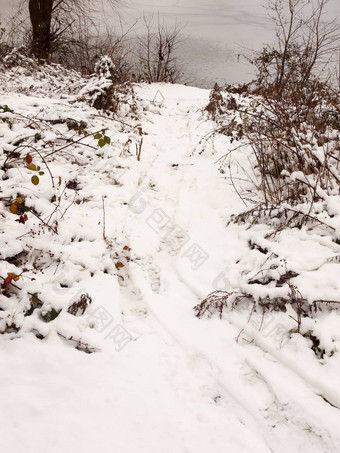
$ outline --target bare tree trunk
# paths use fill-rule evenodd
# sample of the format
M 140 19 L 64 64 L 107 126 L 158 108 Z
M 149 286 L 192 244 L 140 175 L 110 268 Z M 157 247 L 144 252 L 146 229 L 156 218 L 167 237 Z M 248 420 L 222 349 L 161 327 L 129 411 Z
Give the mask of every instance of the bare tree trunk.
M 53 6 L 53 0 L 29 0 L 29 11 L 32 28 L 32 41 L 31 48 L 33 55 L 39 59 L 47 59 L 51 53 L 52 47 L 52 38 L 51 25 Z

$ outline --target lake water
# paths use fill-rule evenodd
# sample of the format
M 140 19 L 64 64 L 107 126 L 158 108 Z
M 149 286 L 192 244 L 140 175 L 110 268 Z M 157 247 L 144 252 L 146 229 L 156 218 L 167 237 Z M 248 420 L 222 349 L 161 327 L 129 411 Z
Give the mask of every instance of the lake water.
M 183 27 L 181 44 L 179 48 L 179 52 L 183 61 L 184 79 L 191 84 L 210 88 L 214 82 L 220 83 L 245 82 L 250 80 L 252 76 L 251 68 L 240 55 L 244 52 L 244 48 L 260 48 L 263 42 L 272 39 L 273 31 L 267 18 L 265 10 L 260 6 L 261 0 L 147 0 L 148 1 L 138 0 L 129 3 L 125 10 L 123 17 L 130 23 L 145 14 L 159 13 L 162 18 L 171 25 L 177 21 Z
M 126 0 L 123 16 L 127 23 L 131 23 L 143 15 L 158 14 L 170 25 L 177 22 L 183 25 L 183 38 L 179 51 L 184 62 L 184 70 L 188 81 L 198 86 L 210 88 L 215 81 L 220 84 L 227 83 L 241 83 L 250 81 L 253 76 L 252 68 L 242 56 L 248 49 L 259 50 L 264 43 L 272 42 L 275 38 L 275 33 L 272 22 L 268 18 L 267 11 L 262 5 L 266 4 L 266 0 Z M 340 0 L 328 0 L 325 17 L 330 21 L 336 16 L 340 17 Z

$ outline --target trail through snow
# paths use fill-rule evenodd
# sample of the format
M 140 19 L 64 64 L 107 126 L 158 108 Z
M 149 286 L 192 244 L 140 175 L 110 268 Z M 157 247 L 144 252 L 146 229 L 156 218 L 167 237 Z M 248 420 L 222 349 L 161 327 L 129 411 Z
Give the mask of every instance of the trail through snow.
M 125 246 L 131 255 L 117 276 L 95 275 L 81 281 L 79 286 L 94 295 L 94 308 L 103 307 L 130 332 L 132 339 L 120 352 L 102 335 L 103 351 L 88 355 L 64 345 L 56 334 L 43 341 L 29 335 L 24 341 L 0 339 L 2 368 L 1 385 L 3 396 L 0 445 L 3 451 L 11 453 L 49 452 L 190 453 L 287 453 L 335 453 L 340 451 L 340 392 L 333 380 L 327 378 L 327 373 L 308 356 L 313 366 L 304 369 L 299 340 L 281 349 L 274 347 L 270 340 L 251 331 L 254 341 L 248 342 L 243 334 L 244 319 L 232 312 L 219 319 L 197 319 L 192 308 L 215 289 L 228 289 L 233 276 L 232 264 L 241 256 L 249 253 L 248 236 L 234 225 L 225 226 L 229 217 L 242 208 L 242 202 L 226 179 L 216 171 L 215 159 L 210 153 L 200 154 L 193 152 L 200 139 L 210 131 L 211 123 L 203 121 L 200 109 L 207 104 L 209 91 L 181 86 L 160 84 L 139 86 L 138 95 L 148 102 L 142 125 L 144 136 L 141 159 L 133 168 L 121 175 L 122 184 L 109 185 L 106 161 L 96 164 L 83 192 L 97 196 L 81 211 L 85 217 L 90 206 L 97 210 L 87 227 L 95 232 L 101 218 L 101 196 L 106 195 L 106 236 Z M 101 251 L 88 248 L 89 261 Z M 161 106 L 153 101 L 158 90 L 162 96 Z M 61 329 L 66 318 L 54 320 Z M 101 174 L 104 181 L 96 180 L 96 173 Z
M 147 163 L 130 202 L 130 210 L 125 227 L 130 239 L 130 247 L 144 256 L 142 264 L 130 263 L 130 276 L 135 288 L 138 307 L 142 306 L 142 312 L 152 318 L 152 324 L 173 352 L 179 349 L 193 374 L 200 377 L 203 386 L 210 387 L 216 406 L 225 413 L 223 419 L 244 425 L 249 443 L 246 451 L 326 451 L 337 451 L 339 444 L 338 434 L 339 411 L 329 406 L 320 396 L 322 391 L 312 379 L 306 382 L 303 370 L 289 363 L 285 356 L 267 345 L 241 346 L 234 342 L 243 326 L 232 322 L 228 325 L 215 320 L 198 320 L 190 315 L 193 306 L 207 294 L 215 289 L 221 269 L 228 269 L 228 264 L 246 244 L 232 231 L 226 232 L 226 215 L 236 211 L 240 204 L 231 186 L 216 173 L 216 167 L 208 160 L 192 156 L 193 149 L 204 132 L 197 105 L 206 105 L 206 98 L 196 89 L 188 90 L 184 93 L 171 86 L 164 86 L 165 109 L 170 113 L 153 117 L 148 132 L 155 155 L 143 156 Z M 320 413 L 327 413 L 336 419 L 331 427 L 320 420 Z M 200 268 L 196 269 L 199 253 L 207 255 Z M 199 247 L 197 254 L 190 253 L 195 246 Z M 129 306 L 131 298 L 129 293 L 125 306 Z M 239 436 L 243 436 L 243 430 L 238 429 Z

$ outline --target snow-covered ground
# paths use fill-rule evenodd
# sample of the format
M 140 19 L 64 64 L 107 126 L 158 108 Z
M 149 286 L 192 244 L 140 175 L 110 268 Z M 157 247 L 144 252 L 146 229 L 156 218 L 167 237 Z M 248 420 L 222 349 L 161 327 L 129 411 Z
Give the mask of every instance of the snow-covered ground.
M 227 137 L 217 139 L 215 152 L 194 152 L 199 142 L 214 126 L 200 111 L 208 103 L 209 91 L 180 85 L 157 84 L 136 86 L 138 111 L 109 119 L 66 90 L 84 83 L 74 77 L 56 89 L 46 75 L 39 80 L 23 74 L 1 76 L 0 103 L 14 111 L 2 113 L 0 127 L 1 165 L 4 161 L 4 151 L 13 151 L 22 138 L 28 146 L 34 162 L 45 169 L 38 186 L 31 185 L 32 172 L 19 160 L 5 174 L 1 169 L 0 204 L 0 275 L 21 274 L 9 297 L 1 294 L 1 331 L 12 322 L 21 329 L 0 335 L 1 450 L 10 453 L 76 452 L 163 453 L 223 453 L 229 451 L 237 453 L 328 453 L 340 451 L 340 356 L 340 318 L 336 312 L 322 312 L 314 319 L 306 319 L 304 329 L 317 335 L 324 353 L 321 359 L 312 349 L 312 340 L 296 333 L 296 323 L 290 316 L 295 312 L 252 313 L 246 304 L 238 310 L 226 310 L 222 318 L 196 318 L 193 308 L 212 291 L 239 288 L 264 258 L 261 251 L 249 248 L 250 240 L 271 249 L 298 272 L 299 286 L 305 295 L 318 291 L 317 297 L 339 299 L 339 244 L 305 229 L 288 231 L 275 240 L 263 239 L 270 227 L 262 224 L 253 228 L 227 223 L 231 215 L 240 212 L 244 206 L 228 179 L 218 172 L 216 161 L 231 147 Z M 104 129 L 112 144 L 99 148 L 97 138 L 77 134 L 65 124 L 70 120 L 85 123 L 88 134 Z M 10 212 L 11 203 L 19 197 L 46 223 L 58 229 L 56 234 L 29 211 L 26 223 L 16 222 L 18 215 Z M 56 153 L 49 166 L 54 179 L 55 189 L 37 150 L 45 156 L 65 145 L 64 136 L 78 142 Z M 87 294 L 93 300 L 82 316 L 74 316 L 66 310 Z M 44 304 L 25 317 L 22 313 L 29 308 L 33 293 Z M 46 323 L 41 317 L 53 309 L 60 315 Z M 135 147 L 141 145 L 141 161 L 136 160 Z M 241 156 L 233 171 L 239 171 Z

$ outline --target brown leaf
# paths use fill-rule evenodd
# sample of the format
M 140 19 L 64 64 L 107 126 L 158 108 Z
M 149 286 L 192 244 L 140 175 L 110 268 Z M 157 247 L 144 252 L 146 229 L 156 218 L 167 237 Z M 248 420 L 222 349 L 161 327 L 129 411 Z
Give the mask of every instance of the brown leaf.
M 35 186 L 39 184 L 39 177 L 37 175 L 33 175 L 31 179 L 31 181 Z
M 12 214 L 16 214 L 18 209 L 17 205 L 16 204 L 12 204 L 10 207 L 10 211 Z

